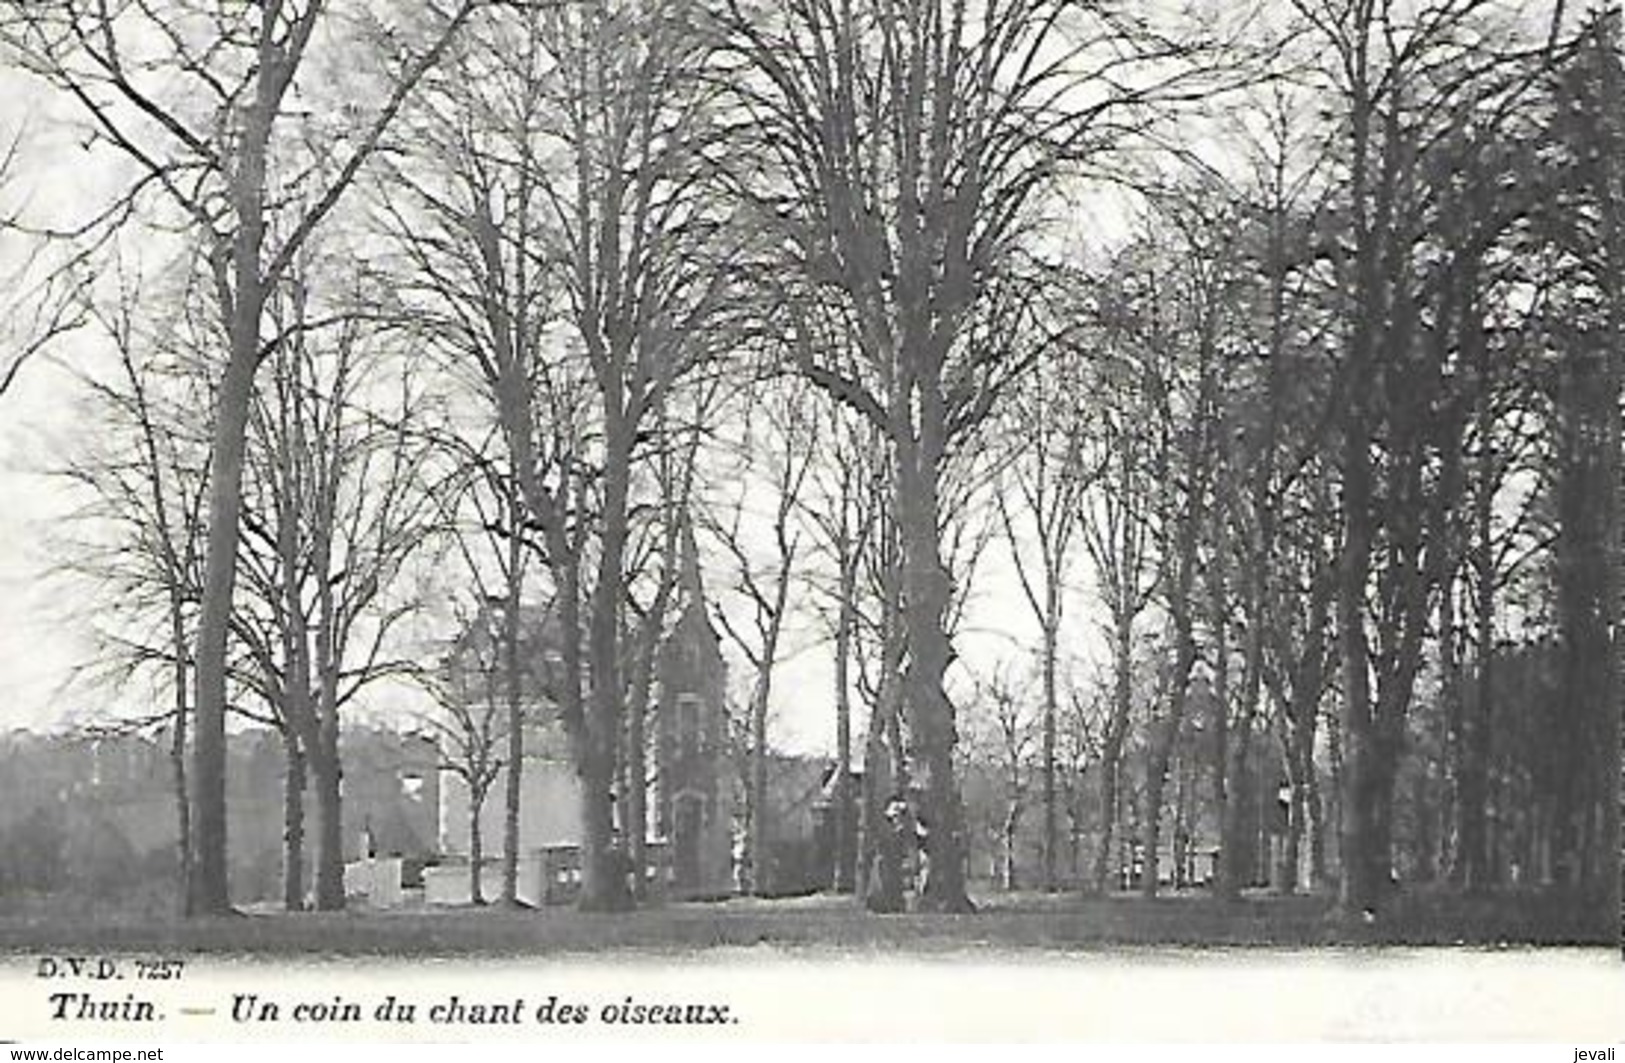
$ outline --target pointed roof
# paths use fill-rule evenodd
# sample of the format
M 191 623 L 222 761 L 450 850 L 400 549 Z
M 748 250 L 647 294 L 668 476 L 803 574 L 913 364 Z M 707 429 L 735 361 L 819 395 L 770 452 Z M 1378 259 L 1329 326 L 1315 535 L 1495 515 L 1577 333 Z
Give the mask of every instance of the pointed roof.
M 721 642 L 706 605 L 706 599 L 698 557 L 698 550 L 693 521 L 685 506 L 680 533 L 678 587 L 683 597 L 682 611 L 678 620 L 679 625 L 697 624 L 716 644 Z
M 685 510 L 681 532 L 679 585 L 692 602 L 703 602 L 704 596 L 703 585 L 698 560 L 698 549 L 692 521 Z

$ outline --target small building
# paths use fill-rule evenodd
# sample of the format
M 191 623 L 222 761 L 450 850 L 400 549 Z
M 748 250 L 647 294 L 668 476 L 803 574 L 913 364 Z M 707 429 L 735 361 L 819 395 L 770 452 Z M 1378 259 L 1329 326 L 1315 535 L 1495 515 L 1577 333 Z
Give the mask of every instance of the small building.
M 831 758 L 770 753 L 767 763 L 767 811 L 765 859 L 759 890 L 765 896 L 801 895 L 834 888 L 837 880 L 837 772 Z M 850 772 L 845 808 L 849 862 L 854 863 L 857 851 L 858 809 L 862 784 L 860 771 Z
M 647 722 L 645 823 L 635 826 L 624 822 L 625 794 L 617 794 L 617 832 L 642 829 L 653 888 L 667 897 L 725 896 L 733 891 L 732 839 L 736 801 L 729 766 L 725 702 L 726 669 L 716 632 L 707 614 L 692 534 L 686 535 L 674 621 L 659 649 Z M 581 788 L 553 702 L 549 677 L 561 662 L 559 623 L 550 610 L 528 606 L 522 608 L 520 653 L 526 670 L 521 683 L 527 720 L 519 795 L 520 898 L 533 904 L 564 903 L 572 899 L 580 882 Z M 470 792 L 466 781 L 453 771 L 441 770 L 439 832 L 442 863 L 424 875 L 430 903 L 466 903 L 469 899 L 471 837 Z M 491 870 L 481 888 L 488 897 L 500 891 L 500 863 L 505 852 L 506 772 L 499 771 L 478 816 L 482 853 Z M 496 657 L 478 650 L 501 626 L 501 601 L 490 602 L 454 645 L 445 667 L 466 668 Z M 457 687 L 476 696 L 505 689 L 505 683 L 465 683 Z

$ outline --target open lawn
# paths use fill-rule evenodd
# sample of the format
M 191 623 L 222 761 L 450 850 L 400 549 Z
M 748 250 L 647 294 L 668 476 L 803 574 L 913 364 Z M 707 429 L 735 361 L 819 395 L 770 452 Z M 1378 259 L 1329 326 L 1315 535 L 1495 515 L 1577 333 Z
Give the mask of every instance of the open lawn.
M 533 955 L 606 952 L 660 953 L 764 944 L 795 952 L 872 950 L 928 953 L 978 949 L 1087 950 L 1122 946 L 1277 947 L 1376 945 L 1619 944 L 1618 921 L 1562 897 L 1527 895 L 1474 898 L 1428 894 L 1403 897 L 1376 923 L 1341 918 L 1326 897 L 1251 896 L 1227 905 L 1202 895 L 1157 898 L 1022 894 L 982 897 L 979 913 L 963 916 L 869 914 L 848 898 L 827 896 L 768 901 L 751 899 L 664 905 L 621 914 L 583 914 L 573 910 L 437 909 L 292 914 L 266 913 L 200 920 L 56 910 L 0 916 L 0 949 L 362 955 Z

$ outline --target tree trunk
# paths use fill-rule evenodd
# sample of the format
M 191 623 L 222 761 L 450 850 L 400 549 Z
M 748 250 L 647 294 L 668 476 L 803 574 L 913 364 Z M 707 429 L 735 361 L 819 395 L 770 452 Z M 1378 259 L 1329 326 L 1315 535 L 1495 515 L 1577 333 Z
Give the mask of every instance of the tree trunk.
M 615 745 L 619 711 L 619 691 L 603 688 L 617 677 L 615 635 L 604 635 L 601 614 L 614 608 L 601 600 L 595 590 L 594 616 L 589 639 L 592 678 L 591 707 L 586 729 L 586 748 L 578 753 L 578 774 L 582 787 L 582 884 L 578 907 L 585 911 L 623 910 L 630 899 L 623 896 L 623 884 L 618 882 L 615 865 L 614 790 L 616 771 Z
M 1097 891 L 1104 893 L 1112 889 L 1115 834 L 1119 810 L 1119 794 L 1122 753 L 1128 730 L 1132 706 L 1132 622 L 1121 617 L 1115 620 L 1114 681 L 1113 707 L 1103 746 L 1101 765 L 1101 792 L 1100 807 L 1101 829 L 1094 870 L 1094 880 Z
M 1315 891 L 1321 891 L 1327 883 L 1328 867 L 1326 816 L 1318 778 L 1313 769 L 1311 756 L 1311 768 L 1306 789 L 1305 800 L 1310 837 L 1309 888 Z
M 1056 755 L 1058 702 L 1057 689 L 1057 669 L 1059 613 L 1059 582 L 1051 575 L 1046 589 L 1047 605 L 1043 634 L 1043 664 L 1042 776 L 1044 817 L 1043 822 L 1043 887 L 1046 892 L 1055 892 L 1058 888 L 1056 865 L 1058 842 Z
M 1017 837 L 1021 808 L 1019 803 L 1013 802 L 1008 805 L 1003 820 L 1001 833 L 1002 865 L 1002 888 L 1007 892 L 1015 892 L 1019 887 L 1019 876 L 1017 866 Z
M 1620 61 L 1620 11 L 1616 4 L 1611 19 L 1599 20 L 1596 30 L 1603 69 L 1601 80 L 1604 113 L 1610 123 L 1607 147 L 1601 153 L 1601 184 L 1607 191 L 1602 208 L 1606 263 L 1605 280 L 1608 320 L 1602 386 L 1604 413 L 1599 474 L 1602 564 L 1599 617 L 1602 629 L 1612 633 L 1612 647 L 1604 647 L 1602 712 L 1594 762 L 1597 766 L 1596 792 L 1601 800 L 1601 842 L 1596 871 L 1605 919 L 1622 910 L 1625 869 L 1621 869 L 1621 817 L 1625 810 L 1625 765 L 1621 761 L 1621 716 L 1618 709 L 1625 691 L 1625 547 L 1625 415 L 1620 408 L 1625 383 L 1625 218 L 1625 196 L 1619 171 L 1621 147 L 1625 145 L 1625 70 Z
M 1620 624 L 1625 582 L 1621 569 L 1625 556 L 1621 511 L 1625 504 L 1625 463 L 1620 409 L 1625 338 L 1625 193 L 1620 170 L 1625 131 L 1620 115 L 1625 106 L 1625 70 L 1620 59 L 1621 13 L 1616 3 L 1593 18 L 1591 30 L 1598 73 L 1599 99 L 1593 133 L 1596 140 L 1594 185 L 1598 206 L 1598 272 L 1603 297 L 1604 331 L 1595 341 L 1594 395 L 1582 401 L 1585 445 L 1596 449 L 1587 469 L 1574 471 L 1575 478 L 1588 477 L 1596 494 L 1587 522 L 1592 527 L 1578 536 L 1594 551 L 1591 617 L 1573 617 L 1564 634 L 1575 639 L 1571 660 L 1589 652 L 1596 656 L 1585 666 L 1587 677 L 1574 683 L 1588 698 L 1582 755 L 1575 760 L 1587 819 L 1601 835 L 1600 845 L 1579 844 L 1582 884 L 1590 904 L 1593 896 L 1607 919 L 1621 911 L 1620 827 L 1622 774 L 1620 761 L 1621 699 L 1625 676 L 1625 635 Z
M 629 859 L 633 875 L 631 885 L 634 902 L 646 899 L 648 880 L 647 830 L 648 812 L 647 722 L 649 707 L 650 684 L 649 680 L 658 646 L 652 644 L 646 648 L 650 658 L 628 704 L 627 745 L 625 760 L 626 826 Z
M 624 770 L 624 785 L 633 899 L 639 903 L 648 895 L 648 740 L 647 727 L 656 670 L 662 650 L 665 620 L 683 563 L 678 554 L 694 548 L 687 510 L 690 492 L 685 480 L 680 499 L 666 493 L 661 576 L 653 602 L 639 623 L 632 678 L 627 703 L 627 745 Z M 669 485 L 672 477 L 663 473 L 662 484 Z M 691 469 L 694 459 L 692 447 L 687 454 Z
M 953 757 L 957 739 L 954 708 L 944 688 L 944 677 L 952 652 L 946 625 L 952 582 L 940 555 L 939 484 L 943 438 L 943 414 L 940 384 L 928 376 L 920 383 L 921 433 L 918 440 L 905 440 L 896 446 L 898 519 L 903 558 L 903 626 L 908 649 L 902 686 L 912 740 L 919 751 L 918 769 L 924 769 L 927 875 L 919 904 L 928 911 L 960 913 L 974 910 L 966 890 L 963 835 Z
M 290 728 L 284 727 L 283 734 L 285 761 L 284 800 L 284 854 L 283 903 L 286 911 L 296 912 L 305 910 L 305 881 L 304 850 L 305 846 L 304 795 L 307 779 L 304 754 L 297 738 Z
M 832 888 L 839 893 L 854 892 L 856 849 L 852 814 L 850 664 L 856 608 L 856 559 L 849 556 L 850 546 L 844 541 L 840 547 L 840 584 L 834 652 L 837 749 L 832 810 L 834 830 Z
M 1222 578 L 1215 578 L 1213 592 L 1213 630 L 1217 663 L 1212 718 L 1214 737 L 1213 756 L 1213 812 L 1219 828 L 1219 858 L 1211 895 L 1218 900 L 1233 900 L 1239 895 L 1239 883 L 1230 872 L 1228 857 L 1239 839 L 1239 802 L 1232 801 L 1230 780 L 1239 775 L 1234 759 L 1239 752 L 1240 766 L 1244 771 L 1251 726 L 1238 727 L 1240 742 L 1231 736 L 1228 685 L 1228 625 L 1226 621 L 1227 606 Z M 1249 650 L 1257 622 L 1256 616 L 1248 621 Z
M 323 720 L 317 748 L 309 751 L 309 762 L 314 777 L 318 824 L 316 886 L 316 906 L 321 911 L 340 911 L 345 907 L 342 799 L 342 768 L 338 748 L 336 723 Z
M 903 911 L 902 857 L 896 833 L 885 811 L 894 798 L 906 799 L 910 787 L 903 754 L 900 713 L 900 677 L 905 650 L 897 574 L 894 570 L 884 577 L 880 680 L 870 721 L 864 785 L 870 796 L 864 807 L 863 843 L 864 850 L 862 894 L 866 908 L 874 912 L 893 913 Z
M 1069 802 L 1069 836 L 1068 865 L 1069 879 L 1075 888 L 1081 884 L 1081 867 L 1080 863 L 1082 843 L 1083 815 L 1082 803 L 1075 794 Z M 1073 783 L 1080 791 L 1082 788 L 1081 779 Z
M 590 709 L 586 724 L 587 748 L 577 770 L 582 783 L 582 885 L 579 907 L 587 911 L 622 910 L 632 902 L 621 875 L 623 860 L 616 855 L 614 791 L 624 692 L 621 672 L 620 619 L 623 594 L 632 429 L 625 423 L 620 390 L 611 387 L 603 397 L 607 414 L 603 486 L 602 537 L 596 582 L 592 590 L 588 632 Z
M 1298 721 L 1293 731 L 1292 756 L 1295 767 L 1293 783 L 1293 832 L 1299 836 L 1308 835 L 1310 847 L 1309 875 L 1304 885 L 1311 890 L 1318 888 L 1325 872 L 1324 837 L 1324 824 L 1321 817 L 1319 783 L 1314 756 L 1319 713 L 1319 691 L 1321 672 L 1317 667 L 1312 689 L 1293 694 L 1298 703 Z
M 1343 726 L 1340 854 L 1342 870 L 1339 905 L 1348 914 L 1376 912 L 1380 890 L 1373 853 L 1378 843 L 1373 790 L 1377 755 L 1375 718 L 1372 710 L 1369 673 L 1370 652 L 1365 623 L 1366 595 L 1371 552 L 1371 501 L 1369 437 L 1363 416 L 1351 416 L 1345 443 L 1343 494 L 1344 538 L 1338 597 L 1339 636 L 1343 669 Z
M 510 477 L 505 483 L 509 536 L 506 564 L 507 583 L 503 633 L 503 644 L 507 730 L 507 748 L 505 782 L 502 881 L 502 901 L 509 907 L 517 906 L 520 853 L 520 824 L 524 755 L 524 719 L 522 697 L 522 673 L 519 651 L 523 581 L 523 509 L 517 486 Z M 470 895 L 479 903 L 479 896 L 476 892 Z M 479 882 L 476 868 L 475 885 Z
M 238 311 L 233 320 L 232 351 L 218 393 L 209 484 L 208 548 L 195 654 L 197 687 L 195 739 L 193 749 L 193 805 L 191 819 L 194 830 L 188 910 L 195 915 L 220 915 L 230 911 L 227 860 L 225 708 L 226 704 L 226 649 L 235 585 L 246 430 L 257 360 L 259 299 L 256 279 L 237 287 Z
M 768 867 L 767 762 L 766 730 L 767 700 L 762 676 L 758 676 L 755 693 L 752 699 L 750 722 L 751 735 L 750 774 L 750 791 L 748 805 L 749 891 L 756 896 L 766 896 L 770 891 Z
M 482 906 L 486 903 L 483 894 L 483 833 L 481 823 L 481 813 L 486 797 L 485 787 L 471 787 L 468 813 L 469 835 L 469 873 L 470 903 L 475 906 Z
M 1142 839 L 1145 872 L 1140 883 L 1140 892 L 1147 897 L 1154 897 L 1158 889 L 1160 832 L 1166 779 L 1175 745 L 1182 729 L 1188 698 L 1189 677 L 1196 658 L 1196 644 L 1191 634 L 1188 614 L 1182 609 L 1186 619 L 1176 619 L 1178 651 L 1170 687 L 1170 700 L 1167 715 L 1154 735 L 1148 758 L 1142 816 Z
M 317 578 L 317 625 L 315 633 L 315 676 L 317 684 L 316 743 L 310 754 L 317 785 L 318 824 L 319 828 L 316 877 L 317 908 L 324 911 L 342 910 L 345 905 L 342 793 L 342 768 L 338 698 L 340 669 L 343 665 L 336 604 L 332 533 L 337 510 L 336 500 L 339 477 L 336 470 L 329 470 L 329 479 L 323 486 L 313 540 L 313 570 Z
M 871 711 L 865 748 L 860 830 L 856 889 L 860 896 L 866 899 L 879 891 L 879 880 L 885 876 L 878 864 L 883 852 L 879 843 L 884 827 L 884 811 L 891 784 L 881 707 L 877 704 Z
M 1294 781 L 1291 787 L 1287 817 L 1286 832 L 1284 836 L 1274 877 L 1274 891 L 1281 895 L 1293 895 L 1297 890 L 1297 871 L 1300 864 L 1301 847 L 1304 833 L 1302 809 L 1303 787 Z
M 1456 806 L 1457 847 L 1460 866 L 1459 885 L 1470 891 L 1482 891 L 1490 886 L 1486 841 L 1487 779 L 1492 751 L 1492 727 L 1496 681 L 1493 624 L 1495 569 L 1491 518 L 1493 494 L 1488 467 L 1482 471 L 1475 507 L 1475 571 L 1478 585 L 1475 600 L 1477 677 L 1472 698 L 1462 708 L 1460 784 Z M 1481 433 L 1489 429 L 1487 410 L 1489 396 L 1481 395 Z M 1480 385 L 1487 391 L 1487 380 Z
M 578 771 L 583 791 L 582 816 L 582 887 L 579 904 L 582 911 L 614 911 L 626 909 L 631 901 L 618 877 L 618 861 L 615 857 L 613 811 L 614 761 L 607 742 L 600 739 L 597 748 L 583 760 Z
M 170 751 L 170 760 L 177 829 L 178 885 L 177 893 L 179 912 L 183 917 L 191 914 L 189 890 L 191 851 L 190 797 L 188 790 L 187 755 L 187 727 L 189 716 L 187 646 L 179 611 L 176 607 L 172 612 L 173 646 L 176 656 L 174 667 L 175 700 L 174 721 Z
M 1453 575 L 1444 585 L 1440 598 L 1438 633 L 1441 700 L 1444 706 L 1448 771 L 1448 783 L 1444 813 L 1448 827 L 1446 842 L 1449 880 L 1454 887 L 1463 888 L 1472 874 L 1468 868 L 1470 826 L 1467 819 L 1476 815 L 1481 827 L 1483 820 L 1483 800 L 1479 800 L 1477 809 L 1464 808 L 1469 790 L 1470 759 L 1466 718 L 1467 700 L 1462 654 L 1458 646 L 1460 625 L 1455 599 L 1455 579 Z M 1455 571 L 1453 562 L 1446 571 Z
M 197 635 L 196 670 L 197 677 L 193 823 L 196 831 L 189 910 L 198 915 L 216 915 L 230 912 L 227 853 L 226 772 L 227 640 L 234 599 L 247 429 L 256 373 L 261 359 L 261 321 L 266 291 L 261 260 L 265 236 L 265 186 L 268 143 L 284 87 L 275 47 L 268 34 L 259 43 L 261 65 L 254 79 L 254 99 L 245 109 L 229 188 L 236 229 L 231 241 L 232 290 L 220 294 L 230 347 L 216 396 L 210 461 L 207 547 Z

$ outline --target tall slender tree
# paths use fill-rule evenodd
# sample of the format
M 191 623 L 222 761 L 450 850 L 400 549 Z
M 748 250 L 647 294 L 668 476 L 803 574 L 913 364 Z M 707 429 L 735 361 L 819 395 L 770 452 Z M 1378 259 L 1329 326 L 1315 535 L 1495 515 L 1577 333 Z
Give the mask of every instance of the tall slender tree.
M 134 173 L 110 205 L 96 206 L 85 233 L 126 225 L 152 200 L 159 201 L 159 225 L 177 219 L 206 250 L 222 333 L 227 337 L 212 416 L 206 561 L 195 653 L 196 687 L 190 912 L 215 915 L 228 910 L 225 767 L 226 661 L 240 531 L 242 479 L 248 420 L 258 367 L 283 337 L 266 335 L 266 302 L 309 239 L 338 205 L 422 74 L 433 65 L 478 3 L 470 0 L 436 16 L 428 44 L 401 62 L 375 110 L 360 124 L 342 123 L 315 145 L 290 134 L 289 94 L 307 71 L 307 60 L 337 25 L 322 0 L 297 5 L 281 1 L 217 12 L 188 5 L 108 5 L 67 0 L 24 5 L 4 26 L 6 51 L 24 68 L 80 109 L 93 146 Z M 289 184 L 305 182 L 318 191 L 291 201 L 272 193 L 272 174 Z

